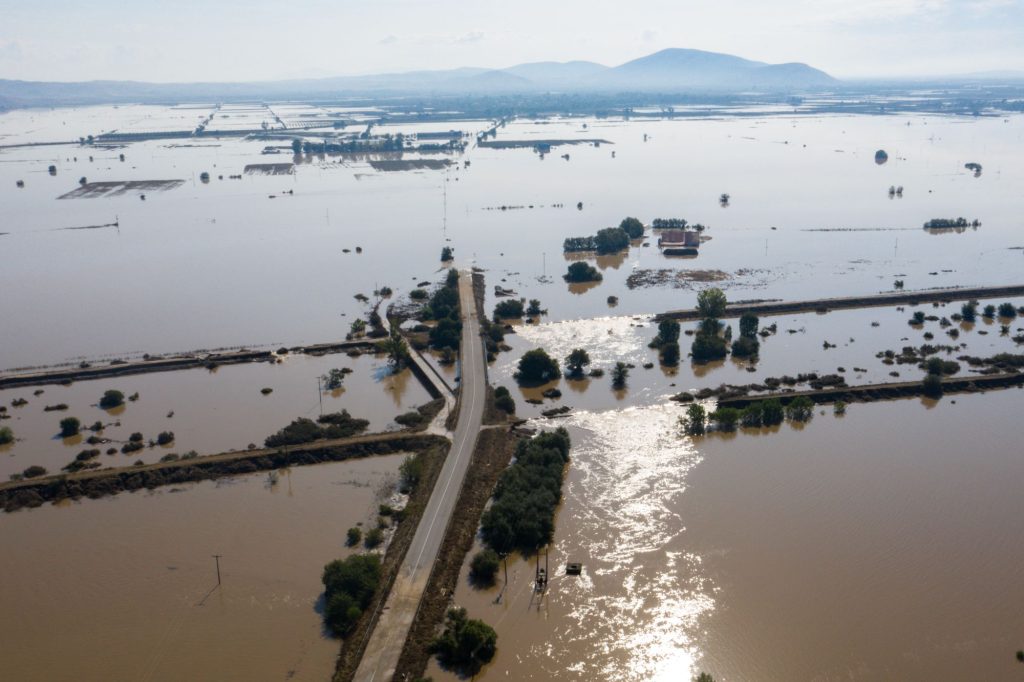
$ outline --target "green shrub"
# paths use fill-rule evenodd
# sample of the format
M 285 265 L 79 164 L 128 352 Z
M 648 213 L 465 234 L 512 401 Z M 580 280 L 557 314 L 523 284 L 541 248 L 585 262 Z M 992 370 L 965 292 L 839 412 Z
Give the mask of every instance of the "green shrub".
M 969 302 L 962 305 L 961 310 L 962 319 L 967 322 L 973 322 L 976 320 L 977 304 L 973 302 Z
M 758 355 L 759 351 L 759 341 L 754 336 L 741 336 L 731 344 L 732 355 L 736 357 L 750 357 Z
M 983 316 L 988 319 L 994 318 L 996 313 L 996 305 L 989 304 L 984 307 L 983 312 Z
M 127 454 L 141 450 L 145 449 L 145 445 L 141 442 L 137 441 L 130 441 L 122 446 L 121 451 L 123 454 Z
M 762 421 L 765 426 L 771 426 L 781 424 L 784 419 L 785 411 L 779 399 L 774 398 L 762 401 Z
M 399 469 L 400 479 L 400 488 L 403 493 L 409 493 L 416 487 L 422 478 L 423 468 L 423 461 L 420 455 L 409 455 L 403 462 Z
M 145 438 L 141 432 L 134 432 L 130 435 L 129 440 L 131 442 L 142 442 Z
M 680 325 L 675 319 L 668 318 L 661 321 L 658 326 L 659 332 L 650 343 L 648 347 L 655 348 L 659 348 L 663 345 L 669 343 L 677 342 L 680 335 Z
M 99 402 L 99 406 L 104 409 L 110 409 L 118 407 L 124 404 L 125 398 L 123 392 L 116 390 L 107 390 L 104 393 Z
M 833 407 L 835 416 L 841 416 L 846 414 L 847 404 L 843 401 L 836 401 Z
M 813 415 L 814 402 L 807 396 L 799 396 L 791 401 L 786 407 L 786 415 L 791 421 L 804 422 L 810 420 Z
M 557 360 L 553 359 L 541 347 L 527 352 L 519 359 L 518 369 L 514 376 L 519 383 L 534 384 L 545 383 L 559 376 L 559 366 Z
M 15 438 L 12 430 L 8 427 L 0 427 L 0 446 L 9 444 L 14 442 Z
M 351 547 L 358 545 L 362 540 L 362 531 L 357 527 L 352 527 L 347 530 L 346 539 L 346 546 Z
M 425 419 L 423 415 L 415 410 L 396 416 L 394 420 L 400 425 L 406 427 L 414 427 L 422 424 Z
M 728 352 L 725 340 L 716 335 L 699 333 L 695 335 L 691 348 L 691 353 L 695 361 L 701 362 L 724 358 Z
M 471 560 L 469 576 L 471 581 L 478 586 L 489 586 L 494 584 L 499 567 L 500 559 L 497 553 L 490 549 L 485 548 L 474 555 L 473 559 Z
M 671 367 L 678 365 L 680 357 L 680 348 L 678 342 L 672 342 L 662 345 L 659 356 L 662 364 Z
M 326 598 L 325 621 L 332 631 L 340 637 L 349 633 L 361 614 L 369 605 L 380 584 L 382 571 L 380 559 L 377 555 L 354 555 L 342 560 L 335 560 L 325 566 L 322 577 Z
M 503 386 L 498 386 L 494 392 L 494 404 L 497 409 L 510 414 L 514 414 L 516 409 L 514 400 L 510 394 L 509 390 Z
M 740 416 L 740 412 L 737 408 L 722 407 L 717 409 L 709 415 L 709 419 L 714 422 L 720 431 L 734 431 L 739 420 Z
M 79 434 L 81 425 L 79 420 L 74 417 L 68 417 L 63 419 L 59 422 L 60 432 L 60 436 L 64 438 L 72 437 Z
M 754 337 L 758 334 L 759 318 L 755 315 L 749 312 L 743 314 L 740 318 L 739 323 L 740 337 Z
M 44 467 L 37 465 L 33 465 L 26 468 L 22 473 L 23 478 L 34 478 L 46 475 L 48 472 Z
M 943 393 L 943 388 L 941 378 L 938 374 L 927 374 L 922 383 L 924 394 L 929 397 L 936 398 L 941 397 Z
M 174 442 L 175 438 L 174 433 L 170 431 L 165 431 L 159 433 L 157 437 L 157 444 L 163 446 L 168 445 Z
M 367 532 L 364 539 L 364 546 L 368 549 L 373 549 L 381 545 L 384 538 L 382 529 L 380 527 L 376 527 Z
M 562 277 L 569 283 L 582 283 L 596 281 L 600 281 L 604 278 L 596 268 L 585 262 L 580 261 L 572 263 L 568 266 L 567 274 Z
M 625 249 L 628 249 L 630 237 L 626 230 L 616 227 L 600 229 L 594 237 L 594 245 L 598 254 L 607 254 L 616 253 Z
M 698 403 L 693 403 L 687 406 L 687 413 L 685 417 L 681 418 L 684 428 L 687 434 L 695 436 L 705 434 L 706 409 Z
M 631 239 L 637 239 L 643 236 L 644 232 L 644 227 L 641 221 L 634 217 L 627 217 L 621 221 L 619 228 L 626 232 L 630 240 Z
M 629 368 L 625 362 L 618 361 L 612 369 L 611 374 L 613 387 L 620 389 L 625 386 L 629 375 Z
M 429 296 L 428 292 L 423 289 L 418 288 L 414 289 L 410 292 L 410 299 L 418 301 L 426 300 Z
M 754 428 L 762 426 L 763 422 L 763 404 L 760 400 L 749 404 L 741 412 L 740 418 L 741 424 L 745 427 L 749 427 Z
M 569 371 L 569 375 L 575 377 L 583 376 L 584 368 L 590 364 L 591 360 L 587 351 L 582 348 L 577 348 L 572 350 L 565 360 L 566 367 Z
M 495 320 L 506 318 L 510 319 L 521 318 L 524 313 L 524 306 L 522 300 L 512 299 L 507 299 L 500 302 L 495 306 L 493 316 Z
M 478 673 L 483 666 L 492 660 L 495 654 L 497 635 L 492 628 L 480 620 L 468 619 L 464 608 L 453 608 L 448 611 L 445 628 L 442 634 L 430 644 L 430 651 L 437 656 L 439 663 L 445 668 L 453 670 L 463 677 L 470 677 Z
M 998 312 L 999 316 L 1005 318 L 1012 318 L 1016 317 L 1017 313 L 1013 303 L 1005 302 L 999 305 Z
M 717 288 L 709 288 L 698 293 L 697 302 L 697 308 L 702 318 L 710 318 L 717 319 L 722 317 L 726 310 L 727 304 L 727 300 L 726 296 L 722 290 Z

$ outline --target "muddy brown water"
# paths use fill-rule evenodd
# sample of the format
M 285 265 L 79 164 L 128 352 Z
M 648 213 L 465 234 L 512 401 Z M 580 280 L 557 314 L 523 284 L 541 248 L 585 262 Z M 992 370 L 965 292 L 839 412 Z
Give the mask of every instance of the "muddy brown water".
M 1024 530 L 1019 491 L 1024 463 L 1012 424 L 1024 394 L 1018 390 L 932 401 L 911 400 L 851 406 L 845 418 L 817 414 L 806 427 L 692 439 L 679 436 L 675 405 L 576 414 L 567 420 L 575 445 L 550 557 L 551 587 L 542 599 L 533 594 L 534 561 L 510 561 L 510 584 L 500 604 L 493 603 L 502 585 L 482 592 L 469 587 L 464 571 L 454 601 L 494 626 L 499 635 L 497 657 L 477 679 L 687 680 L 703 669 L 721 680 L 859 680 L 1016 679 L 1021 669 L 1013 654 L 1023 646 L 1024 551 L 1016 540 Z M 566 561 L 582 561 L 585 571 L 579 578 L 563 575 Z M 432 664 L 428 673 L 438 680 L 455 679 Z
M 3 678 L 28 682 L 79 679 L 133 682 L 167 680 L 328 680 L 340 645 L 323 634 L 319 615 L 322 565 L 352 552 L 343 546 L 347 527 L 372 521 L 381 487 L 395 482 L 402 455 L 393 456 L 283 470 L 272 486 L 267 473 L 35 509 L 5 516 L 0 526 L 0 570 L 5 578 L 0 583 L 0 638 L 3 642 Z M 213 554 L 221 554 L 222 585 L 218 590 Z
M 321 356 L 287 355 L 280 364 L 258 363 L 222 366 L 211 372 L 202 368 L 75 382 L 69 386 L 53 385 L 0 390 L 0 402 L 12 418 L 0 420 L 0 425 L 10 427 L 18 441 L 0 448 L 0 478 L 37 464 L 56 474 L 84 449 L 118 448 L 117 455 L 102 454 L 94 460 L 105 466 L 124 466 L 140 460 L 149 464 L 170 453 L 183 454 L 192 450 L 204 454 L 246 449 L 250 443 L 262 447 L 265 438 L 299 417 L 314 419 L 321 413 L 316 379 L 334 368 L 351 368 L 340 389 L 322 392 L 324 413 L 347 410 L 354 416 L 370 421 L 367 433 L 400 428 L 393 418 L 432 400 L 422 385 L 407 369 L 394 375 L 385 357 L 366 354 L 354 357 L 339 353 Z M 172 431 L 176 439 L 171 443 L 121 455 L 120 448 L 133 432 L 140 432 L 148 442 L 164 431 Z M 138 401 L 126 401 L 123 407 L 105 410 L 98 407 L 99 399 L 107 389 L 121 390 L 127 397 L 139 393 Z M 59 439 L 59 421 L 68 416 L 79 418 L 84 428 L 79 437 Z M 85 442 L 93 433 L 84 429 L 97 420 L 108 426 L 98 435 L 112 442 L 92 445 Z M 44 411 L 45 406 L 68 404 L 67 411 Z M 28 400 L 26 406 L 14 407 L 10 403 L 18 398 Z M 262 395 L 262 388 L 274 389 L 269 395 Z

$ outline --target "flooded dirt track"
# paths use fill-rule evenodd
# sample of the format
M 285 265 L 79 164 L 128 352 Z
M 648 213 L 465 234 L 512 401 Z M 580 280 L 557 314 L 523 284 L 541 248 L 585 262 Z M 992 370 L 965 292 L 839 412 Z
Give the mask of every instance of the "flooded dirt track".
M 266 473 L 110 498 L 37 509 L 5 517 L 0 525 L 0 544 L 9 549 L 0 555 L 0 610 L 19 617 L 0 619 L 5 678 L 27 682 L 78 679 L 98 679 L 127 682 L 192 679 L 329 680 L 339 644 L 322 633 L 320 610 L 320 566 L 351 551 L 343 548 L 346 528 L 370 520 L 376 509 L 376 493 L 386 481 L 395 479 L 403 454 L 375 459 L 286 470 L 271 484 Z M 218 590 L 213 554 L 221 554 L 222 585 Z

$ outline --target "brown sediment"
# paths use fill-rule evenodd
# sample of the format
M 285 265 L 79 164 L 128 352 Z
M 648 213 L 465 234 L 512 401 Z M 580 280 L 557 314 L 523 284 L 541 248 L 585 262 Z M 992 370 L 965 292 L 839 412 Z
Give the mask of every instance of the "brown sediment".
M 915 304 L 933 302 L 949 302 L 957 300 L 994 298 L 1004 296 L 1011 297 L 1024 295 L 1024 285 L 1001 285 L 1003 286 L 932 289 L 913 292 L 892 292 L 873 295 L 784 302 L 746 303 L 728 304 L 723 317 L 737 317 L 747 312 L 759 315 L 776 315 L 811 312 L 827 312 L 833 310 L 878 307 L 906 304 Z M 671 318 L 678 320 L 695 320 L 701 317 L 696 309 L 667 311 L 656 316 L 655 321 Z
M 55 502 L 66 499 L 97 498 L 145 488 L 150 489 L 164 485 L 206 480 L 266 470 L 344 460 L 405 451 L 417 451 L 447 443 L 444 437 L 408 432 L 393 432 L 322 441 L 300 445 L 227 452 L 214 455 L 137 466 L 85 471 L 0 483 L 0 507 L 9 512 L 25 507 L 37 507 L 46 502 Z
M 742 408 L 752 403 L 770 399 L 777 399 L 784 405 L 799 397 L 807 397 L 817 404 L 840 402 L 870 402 L 920 396 L 925 396 L 923 381 L 914 381 L 854 386 L 837 386 L 807 391 L 793 391 L 762 394 L 755 396 L 732 396 L 719 398 L 718 407 Z M 1024 373 L 1002 373 L 971 377 L 948 377 L 941 380 L 944 395 L 964 393 L 976 393 L 991 390 L 1012 388 L 1024 385 Z
M 441 546 L 446 549 L 439 555 L 430 575 L 393 677 L 394 680 L 412 680 L 420 678 L 425 670 L 430 656 L 428 647 L 436 635 L 454 593 L 465 557 L 472 547 L 482 513 L 498 479 L 511 459 L 518 436 L 507 429 L 484 429 L 480 433 L 474 453 L 456 504 L 456 510 L 447 528 Z M 335 682 L 349 679 L 336 677 Z
M 412 493 L 404 511 L 403 519 L 399 524 L 384 556 L 382 570 L 382 580 L 371 604 L 364 611 L 352 631 L 342 643 L 332 681 L 337 682 L 351 680 L 356 671 L 368 640 L 394 582 L 433 490 L 449 447 L 448 441 L 435 437 L 442 445 L 434 445 L 423 450 L 418 456 L 426 458 L 421 479 Z
M 642 287 L 650 287 L 671 285 L 675 288 L 684 288 L 693 283 L 721 282 L 729 280 L 733 277 L 722 270 L 686 270 L 664 269 L 643 269 L 635 271 L 628 276 L 626 282 L 627 287 L 631 289 Z

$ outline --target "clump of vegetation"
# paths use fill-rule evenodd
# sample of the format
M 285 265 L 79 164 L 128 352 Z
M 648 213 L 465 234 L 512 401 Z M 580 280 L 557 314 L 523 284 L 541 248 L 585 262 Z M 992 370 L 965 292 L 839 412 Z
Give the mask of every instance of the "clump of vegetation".
M 326 606 L 324 616 L 326 624 L 338 637 L 347 635 L 370 603 L 380 584 L 382 572 L 380 558 L 376 555 L 353 555 L 344 560 L 335 560 L 325 566 L 322 577 L 322 582 L 325 587 Z
M 174 442 L 175 436 L 173 432 L 169 431 L 163 431 L 158 434 L 156 443 L 161 446 L 165 446 L 170 444 Z
M 629 368 L 626 363 L 619 361 L 613 368 L 611 374 L 613 387 L 617 389 L 622 389 L 626 385 L 629 373 Z
M 497 633 L 483 621 L 468 618 L 465 608 L 453 608 L 447 612 L 445 628 L 441 635 L 430 644 L 430 652 L 436 655 L 439 662 L 443 667 L 456 671 L 460 676 L 470 677 L 478 673 L 483 666 L 492 660 L 496 652 Z
M 8 427 L 0 427 L 0 446 L 9 444 L 14 442 L 15 438 L 12 430 Z
M 560 500 L 564 469 L 569 457 L 570 439 L 567 431 L 562 427 L 555 431 L 538 434 L 529 440 L 518 442 L 514 463 L 503 472 L 494 490 L 493 503 L 483 516 L 481 522 L 481 531 L 485 544 L 499 554 L 507 554 L 517 549 L 526 554 L 534 553 L 552 540 L 554 529 L 554 512 Z
M 833 411 L 836 416 L 842 416 L 846 414 L 847 404 L 843 401 L 836 401 L 833 406 Z
M 563 251 L 568 252 L 595 251 L 599 254 L 607 254 L 616 253 L 629 247 L 630 237 L 626 230 L 619 227 L 612 227 L 599 230 L 597 234 L 589 237 L 566 238 L 563 243 Z
M 27 399 L 21 398 L 17 398 L 12 400 L 11 405 L 16 408 L 24 406 L 28 404 Z
M 734 431 L 740 418 L 740 412 L 737 408 L 723 407 L 719 407 L 709 415 L 709 419 L 714 422 L 718 430 L 727 432 Z
M 938 398 L 942 396 L 943 392 L 943 387 L 941 377 L 941 375 L 928 373 L 925 377 L 922 383 L 922 388 L 924 395 L 934 398 Z
M 52 405 L 48 405 L 44 407 L 44 412 L 57 411 L 65 411 L 70 408 L 67 404 L 63 403 Z
M 928 374 L 940 375 L 955 375 L 961 368 L 958 362 L 947 360 L 943 360 L 937 356 L 933 356 L 928 358 L 925 364 L 925 369 Z
M 976 320 L 977 310 L 977 303 L 973 301 L 962 304 L 961 311 L 961 316 L 964 322 L 973 322 Z
M 998 308 L 998 313 L 1000 317 L 1005 318 L 1013 318 L 1017 316 L 1017 312 L 1013 304 L 1009 302 L 1005 302 L 1000 304 Z
M 692 403 L 687 408 L 687 412 L 685 416 L 680 418 L 680 422 L 687 434 L 693 436 L 705 434 L 706 411 L 704 407 L 697 403 Z
M 104 393 L 99 402 L 99 407 L 103 409 L 110 409 L 118 407 L 124 404 L 125 398 L 123 392 L 116 390 L 107 390 Z
M 691 353 L 695 361 L 702 362 L 724 358 L 727 354 L 727 341 L 720 335 L 721 323 L 717 320 L 725 313 L 727 302 L 725 294 L 718 288 L 710 288 L 699 292 L 698 297 L 697 310 L 703 319 L 694 336 L 694 340 L 691 347 Z
M 524 313 L 524 305 L 522 300 L 512 299 L 507 299 L 496 304 L 494 311 L 493 316 L 496 321 L 502 319 L 514 319 L 523 317 Z
M 496 408 L 508 414 L 514 414 L 516 409 L 515 406 L 515 402 L 507 388 L 503 386 L 500 386 L 494 389 L 494 403 Z
M 500 559 L 497 553 L 487 547 L 476 554 L 471 561 L 469 577 L 472 582 L 478 586 L 490 586 L 494 584 L 499 567 Z
M 791 401 L 786 407 L 786 415 L 790 420 L 798 422 L 804 422 L 808 421 L 812 418 L 814 403 L 808 396 L 799 396 Z
M 376 527 L 367 532 L 364 538 L 364 546 L 368 549 L 374 549 L 382 544 L 384 538 L 382 529 L 380 527 Z
M 409 295 L 411 300 L 417 301 L 421 301 L 425 300 L 429 297 L 429 293 L 425 289 L 417 288 L 411 291 Z
M 967 221 L 964 217 L 959 217 L 955 219 L 943 218 L 936 218 L 924 223 L 924 228 L 929 229 L 963 228 L 970 227 L 977 227 L 981 224 L 979 220 Z
M 333 368 L 326 374 L 321 377 L 321 380 L 324 390 L 332 391 L 342 388 L 346 372 L 342 369 L 338 368 Z
M 435 325 L 429 332 L 430 345 L 437 350 L 448 348 L 458 351 L 462 325 L 459 313 L 458 274 L 457 270 L 449 270 L 445 284 L 434 291 L 429 302 L 424 307 L 421 319 L 437 321 Z
M 567 274 L 562 277 L 569 283 L 581 283 L 601 281 L 603 277 L 599 271 L 594 267 L 585 262 L 575 262 L 568 266 Z
M 565 363 L 568 370 L 568 376 L 575 378 L 582 378 L 584 374 L 584 370 L 586 366 L 590 365 L 591 360 L 586 350 L 582 348 L 575 348 L 565 359 Z
M 315 422 L 307 418 L 299 418 L 273 435 L 265 439 L 265 447 L 277 447 L 307 443 L 320 439 L 329 439 L 349 437 L 359 434 L 367 428 L 369 424 L 367 420 L 354 418 L 345 409 L 340 412 L 322 415 Z
M 124 454 L 128 454 L 144 449 L 145 445 L 140 441 L 130 441 L 122 446 L 121 451 Z
M 79 419 L 72 417 L 63 418 L 59 423 L 60 431 L 60 436 L 63 438 L 67 438 L 75 436 L 79 434 L 81 426 Z
M 395 417 L 394 421 L 400 425 L 409 428 L 421 425 L 425 420 L 425 416 L 418 411 L 414 410 L 399 415 Z
M 667 344 L 678 342 L 680 334 L 680 326 L 678 322 L 670 318 L 667 318 L 658 323 L 658 333 L 649 344 L 650 348 L 660 348 Z
M 362 540 L 362 532 L 360 528 L 356 527 L 352 527 L 347 530 L 346 537 L 346 546 L 351 547 L 358 545 Z
M 529 304 L 525 311 L 527 316 L 533 317 L 537 317 L 546 313 L 548 311 L 541 309 L 541 303 L 539 299 L 530 299 Z
M 441 262 L 448 262 L 453 260 L 453 249 L 448 246 L 443 246 L 441 253 Z
M 34 478 L 46 475 L 49 472 L 44 467 L 37 465 L 33 465 L 26 468 L 22 473 L 23 478 L 29 479 L 30 478 Z
M 989 304 L 984 307 L 983 312 L 983 317 L 990 320 L 994 318 L 996 313 L 996 305 Z
M 641 221 L 634 217 L 627 217 L 621 221 L 619 228 L 623 230 L 628 235 L 629 239 L 634 240 L 642 237 L 644 232 L 644 227 Z
M 265 387 L 260 390 L 262 395 L 268 395 L 272 393 L 273 389 L 269 387 Z
M 559 377 L 559 366 L 557 361 L 549 356 L 542 348 L 527 351 L 520 359 L 517 372 L 513 375 L 520 384 L 542 384 Z

